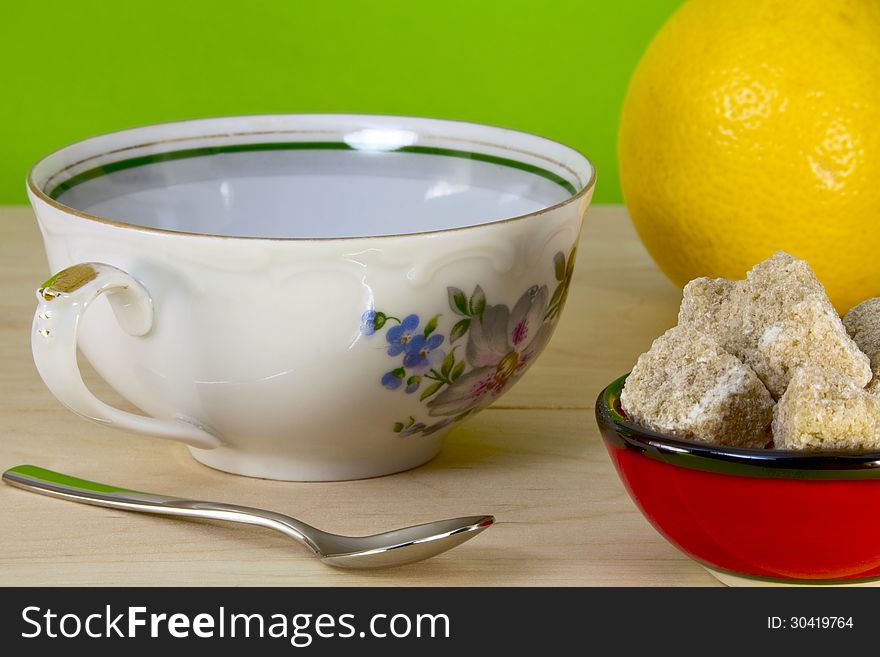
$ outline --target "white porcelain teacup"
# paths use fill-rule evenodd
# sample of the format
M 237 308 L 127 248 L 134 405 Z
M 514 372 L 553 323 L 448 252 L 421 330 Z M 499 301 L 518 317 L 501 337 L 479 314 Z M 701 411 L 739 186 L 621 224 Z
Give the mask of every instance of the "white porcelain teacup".
M 411 468 L 433 458 L 449 428 L 490 404 L 519 378 L 546 345 L 565 302 L 582 221 L 592 193 L 594 170 L 584 157 L 563 145 L 524 133 L 472 124 L 427 119 L 344 115 L 284 115 L 198 120 L 139 128 L 88 139 L 51 154 L 34 166 L 27 184 L 54 274 L 39 290 L 32 339 L 34 357 L 41 376 L 58 399 L 75 413 L 106 426 L 183 441 L 199 462 L 229 472 L 275 479 L 330 480 L 375 476 Z M 77 369 L 77 344 L 101 376 L 147 416 L 111 408 L 88 391 Z

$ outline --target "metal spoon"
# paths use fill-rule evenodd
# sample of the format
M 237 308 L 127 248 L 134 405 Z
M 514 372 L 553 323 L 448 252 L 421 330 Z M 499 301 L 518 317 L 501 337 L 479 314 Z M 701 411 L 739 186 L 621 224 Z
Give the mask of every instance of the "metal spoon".
M 257 525 L 278 531 L 308 547 L 324 563 L 341 568 L 368 569 L 397 566 L 426 559 L 446 551 L 472 538 L 494 523 L 492 515 L 465 517 L 436 521 L 363 537 L 342 536 L 325 532 L 291 517 L 267 510 L 228 504 L 190 500 L 130 490 L 80 479 L 31 465 L 21 465 L 3 472 L 2 479 L 13 486 L 50 496 L 93 505 L 154 514 L 194 517 Z

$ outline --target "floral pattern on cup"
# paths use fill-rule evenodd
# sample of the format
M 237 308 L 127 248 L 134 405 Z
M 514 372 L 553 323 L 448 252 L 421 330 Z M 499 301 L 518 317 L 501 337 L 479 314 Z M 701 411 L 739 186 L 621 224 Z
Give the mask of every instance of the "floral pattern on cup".
M 380 384 L 392 391 L 402 390 L 406 394 L 419 393 L 420 401 L 425 402 L 427 418 L 420 421 L 413 417 L 393 423 L 393 430 L 402 436 L 429 435 L 464 419 L 491 404 L 522 376 L 549 340 L 568 295 L 576 252 L 576 247 L 567 257 L 560 251 L 553 258 L 556 286 L 551 296 L 546 285 L 534 285 L 525 291 L 511 309 L 505 304 L 489 304 L 482 288 L 478 284 L 470 296 L 457 287 L 448 287 L 448 303 L 455 321 L 446 335 L 437 330 L 444 314 L 435 314 L 422 327 L 419 315 L 410 314 L 401 318 L 371 309 L 362 314 L 361 333 L 369 337 L 390 326 L 385 332 L 387 355 L 400 361 L 380 377 Z

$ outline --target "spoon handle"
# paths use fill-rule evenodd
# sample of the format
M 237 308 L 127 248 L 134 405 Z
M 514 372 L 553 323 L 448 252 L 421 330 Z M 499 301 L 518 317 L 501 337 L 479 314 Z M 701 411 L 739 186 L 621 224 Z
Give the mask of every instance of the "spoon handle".
M 32 465 L 20 465 L 5 471 L 1 477 L 7 484 L 41 494 L 91 505 L 155 514 L 193 517 L 256 525 L 279 531 L 303 544 L 320 556 L 320 552 L 311 537 L 326 533 L 288 516 L 265 510 L 242 506 L 172 497 L 117 487 L 81 479 Z

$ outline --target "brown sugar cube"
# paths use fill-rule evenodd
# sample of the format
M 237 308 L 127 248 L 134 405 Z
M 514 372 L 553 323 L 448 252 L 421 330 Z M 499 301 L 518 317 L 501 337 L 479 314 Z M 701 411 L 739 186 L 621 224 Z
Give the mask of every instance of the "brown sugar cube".
M 846 375 L 861 386 L 867 385 L 871 378 L 870 361 L 858 348 L 845 332 L 841 333 L 842 324 L 832 307 L 827 308 L 807 302 L 790 307 L 780 321 L 766 324 L 753 356 L 747 359 L 757 371 L 764 373 L 763 380 L 778 399 L 784 393 L 795 370 L 803 365 L 813 365 L 836 370 Z
M 783 252 L 777 252 L 774 256 L 757 265 L 748 273 L 745 281 L 725 281 L 721 279 L 697 279 L 687 286 L 679 316 L 680 323 L 691 325 L 716 339 L 722 347 L 753 368 L 776 400 L 782 396 L 795 369 L 810 364 L 836 369 L 864 385 L 871 379 L 870 362 L 850 337 L 821 285 L 807 263 Z
M 880 391 L 880 296 L 867 300 L 851 309 L 843 318 L 843 322 L 849 334 L 863 352 L 867 354 L 870 360 L 873 377 L 866 388 L 874 393 Z
M 739 303 L 732 299 L 744 282 L 720 278 L 715 279 L 702 277 L 691 280 L 684 288 L 682 301 L 678 316 L 678 324 L 691 326 L 701 332 L 711 336 L 722 344 L 730 341 L 733 336 L 735 327 L 731 327 L 731 323 L 736 323 L 738 317 L 732 313 Z
M 621 405 L 631 419 L 651 430 L 679 437 L 730 446 L 760 448 L 770 442 L 766 430 L 772 420 L 774 401 L 753 370 L 719 346 L 717 342 L 691 327 L 678 325 L 654 341 L 650 350 L 641 356 L 627 379 L 621 395 Z
M 856 381 L 836 370 L 811 365 L 799 368 L 795 371 L 785 393 L 776 405 L 773 422 L 774 443 L 777 448 L 799 450 L 820 449 L 829 450 L 880 449 L 880 398 L 863 389 Z
M 843 323 L 847 331 L 862 351 L 870 357 L 876 353 L 880 353 L 880 297 L 876 297 L 867 300 L 852 308 L 843 318 Z
M 749 298 L 746 280 L 734 281 L 720 278 L 716 279 L 703 277 L 691 280 L 685 287 L 678 317 L 679 324 L 692 327 L 717 341 L 721 347 L 755 369 L 752 363 L 755 349 L 752 338 L 743 332 L 743 319 L 748 314 Z
M 756 371 L 777 399 L 784 393 L 795 370 L 804 365 L 814 365 L 839 371 L 863 386 L 871 379 L 870 361 L 850 337 L 821 284 L 807 263 L 784 252 L 777 252 L 774 256 L 756 266 L 747 274 L 748 312 L 743 319 L 743 333 L 754 346 L 754 351 L 745 359 Z

